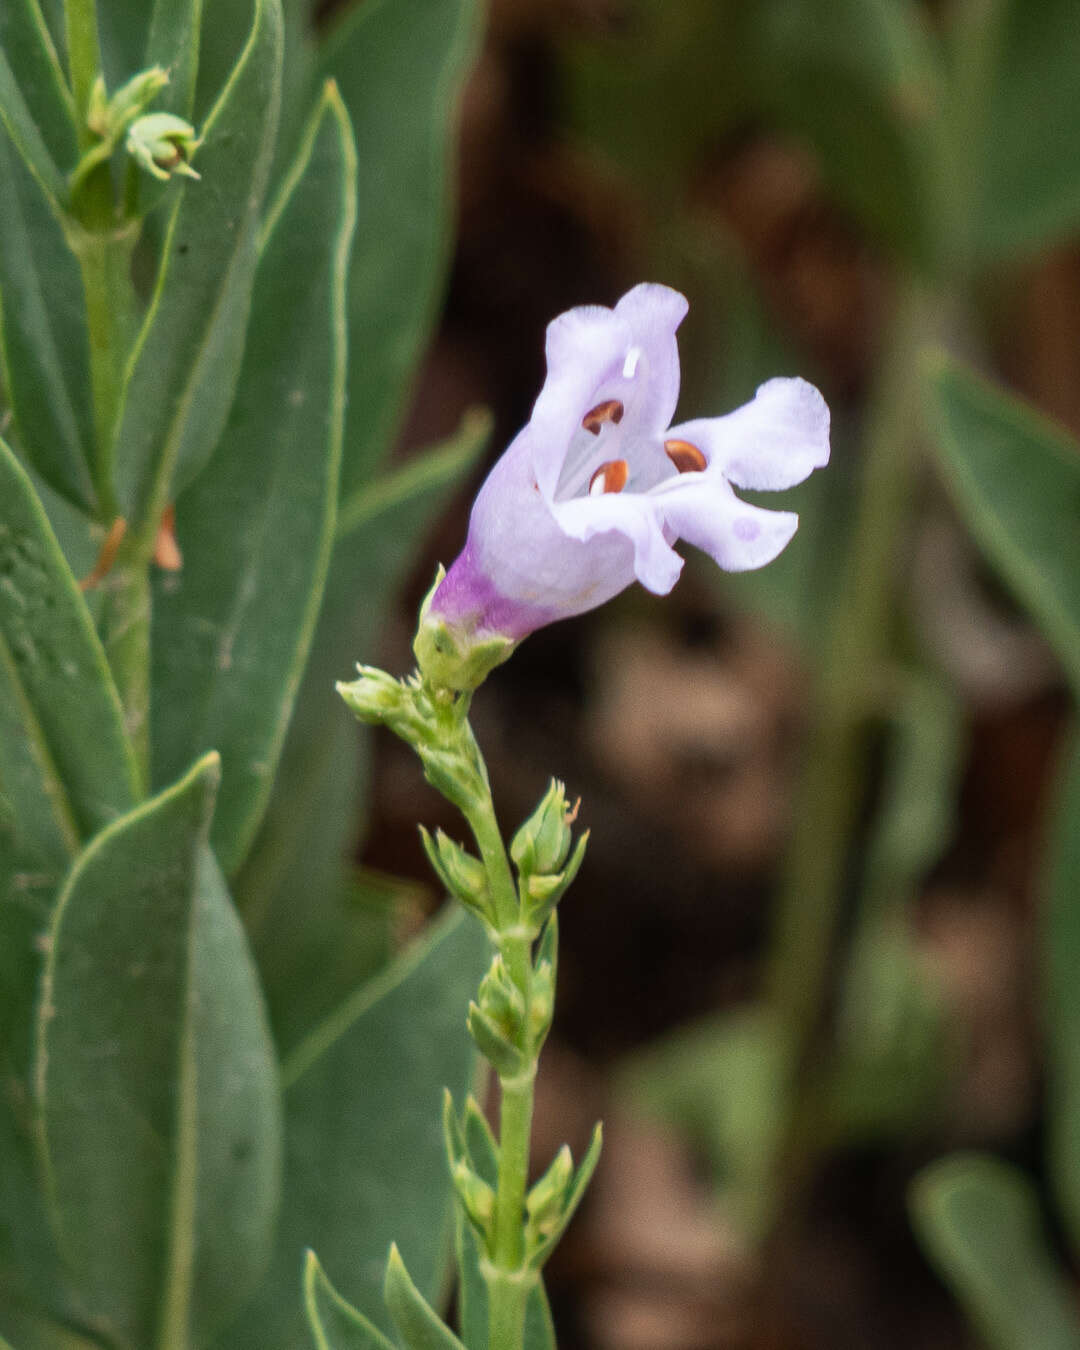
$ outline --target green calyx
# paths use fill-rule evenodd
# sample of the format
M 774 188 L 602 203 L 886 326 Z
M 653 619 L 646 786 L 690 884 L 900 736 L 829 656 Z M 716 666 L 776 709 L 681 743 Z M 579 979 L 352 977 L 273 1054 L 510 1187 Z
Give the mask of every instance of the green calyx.
M 431 614 L 431 601 L 446 573 L 440 565 L 436 578 L 421 607 L 413 649 L 421 677 L 429 686 L 460 692 L 472 692 L 482 684 L 490 672 L 509 658 L 518 643 L 505 636 L 497 634 L 475 634 L 450 625 L 440 616 Z

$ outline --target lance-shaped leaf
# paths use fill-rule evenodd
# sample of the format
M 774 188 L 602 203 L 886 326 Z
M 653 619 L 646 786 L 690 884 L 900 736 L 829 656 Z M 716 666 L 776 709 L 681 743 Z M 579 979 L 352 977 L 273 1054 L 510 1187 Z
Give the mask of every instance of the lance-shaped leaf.
M 220 1344 L 230 1350 L 290 1350 L 304 1342 L 304 1317 L 297 1294 L 304 1250 L 316 1249 L 334 1287 L 385 1333 L 390 1330 L 381 1294 L 389 1242 L 397 1240 L 425 1297 L 436 1298 L 440 1289 L 450 1231 L 450 1182 L 446 1167 L 439 1106 L 442 1087 L 464 1096 L 476 1062 L 463 1023 L 463 1010 L 490 954 L 480 926 L 452 911 L 397 961 L 338 1007 L 284 1061 L 286 1148 L 284 1193 L 274 1261 L 256 1300 L 227 1331 Z
M 84 297 L 79 266 L 40 186 L 21 161 L 5 132 L 0 129 L 0 341 L 4 380 L 22 451 L 49 485 L 85 510 L 92 510 L 95 498 L 89 468 L 94 440 Z
M 967 110 L 973 124 L 961 150 L 972 162 L 975 204 L 973 227 L 975 247 L 982 258 L 1037 251 L 1069 236 L 1080 222 L 1080 121 L 1075 114 L 1080 93 L 1080 30 L 1072 0 L 1044 0 L 1034 5 L 1021 0 L 1004 0 L 980 16 L 970 10 L 974 31 L 962 32 L 956 45 L 959 58 L 979 64 L 965 90 L 979 105 Z
M 0 49 L 6 54 L 12 69 L 18 73 L 19 87 L 27 108 L 54 162 L 63 169 L 75 163 L 76 151 L 74 102 L 49 31 L 37 0 L 6 0 L 0 8 Z
M 336 1292 L 319 1263 L 316 1254 L 309 1250 L 306 1254 L 304 1273 L 304 1303 L 309 1325 L 317 1350 L 395 1350 L 394 1345 L 366 1318 Z
M 1080 447 L 1073 438 L 1028 407 L 955 363 L 938 356 L 927 368 L 927 389 L 939 458 L 958 505 L 982 549 L 1055 648 L 1074 689 L 1080 692 L 1080 529 L 1077 525 L 1080 499 Z
M 465 1350 L 464 1346 L 437 1314 L 417 1288 L 406 1268 L 396 1244 L 391 1244 L 384 1283 L 384 1298 L 392 1319 L 407 1350 Z
M 914 1180 L 909 1198 L 914 1228 L 929 1258 L 952 1289 L 988 1350 L 1080 1350 L 1080 1324 L 1065 1274 L 1055 1266 L 1033 1186 L 1019 1170 L 992 1157 L 974 1154 L 955 1154 L 924 1169 Z
M 279 1194 L 280 1118 L 275 1061 L 250 955 L 216 863 L 206 845 L 219 771 L 218 757 L 211 753 L 175 785 L 103 830 L 80 855 L 63 889 L 53 923 L 38 1022 L 36 1085 L 47 1186 L 59 1243 L 85 1306 L 115 1344 L 137 1346 L 204 1343 L 213 1327 L 233 1310 L 262 1271 Z
M 0 440 L 0 688 L 0 790 L 9 800 L 17 834 L 51 865 L 63 865 L 80 841 L 132 806 L 136 798 L 136 771 L 131 748 L 123 732 L 120 704 L 92 621 L 27 475 L 6 445 Z
M 192 116 L 198 67 L 198 59 L 203 0 L 155 0 L 143 64 L 146 69 L 156 64 L 169 71 L 170 83 L 155 102 L 155 109 L 163 109 L 185 118 Z
M 65 195 L 65 181 L 55 162 L 21 90 L 4 49 L 0 46 L 0 121 L 17 153 L 55 207 Z
M 347 870 L 361 831 L 368 735 L 361 738 L 334 689 L 335 680 L 347 677 L 357 659 L 371 652 L 405 571 L 425 530 L 473 465 L 490 431 L 490 417 L 474 412 L 448 443 L 407 463 L 340 504 L 337 542 L 312 652 L 295 706 L 271 801 L 256 844 L 236 883 L 238 901 L 248 923 L 278 1035 L 295 1020 L 294 988 L 301 986 L 324 1014 L 333 1006 L 333 982 L 312 981 L 311 972 L 338 964 L 351 927 Z M 305 896 L 305 923 L 299 933 L 295 921 L 295 895 Z M 291 1034 L 279 1044 L 291 1046 Z
M 214 745 L 223 757 L 223 780 L 213 827 L 216 852 L 229 873 L 241 863 L 264 809 L 317 619 L 334 535 L 345 394 L 345 290 L 349 248 L 355 218 L 356 164 L 347 113 L 332 85 L 320 101 L 261 252 L 252 304 L 251 327 L 235 401 L 219 452 L 176 506 L 176 533 L 185 561 L 180 572 L 159 574 L 154 604 L 154 781 L 170 782 L 201 746 Z
M 372 189 L 361 194 L 355 258 L 350 281 L 350 342 L 349 403 L 342 496 L 360 487 L 389 446 L 404 407 L 408 383 L 431 328 L 448 261 L 452 140 L 459 97 L 477 47 L 479 0 L 372 0 L 353 8 L 326 41 L 319 65 L 320 75 L 336 77 L 356 130 L 359 161 L 367 168 Z
M 282 31 L 280 0 L 256 0 L 254 26 L 239 62 L 207 120 L 197 160 L 201 181 L 184 185 L 169 224 L 154 295 L 129 368 L 114 449 L 117 495 L 123 515 L 140 520 L 162 508 L 203 467 L 218 441 L 231 404 L 242 357 L 256 260 L 258 219 L 274 149 L 280 96 Z

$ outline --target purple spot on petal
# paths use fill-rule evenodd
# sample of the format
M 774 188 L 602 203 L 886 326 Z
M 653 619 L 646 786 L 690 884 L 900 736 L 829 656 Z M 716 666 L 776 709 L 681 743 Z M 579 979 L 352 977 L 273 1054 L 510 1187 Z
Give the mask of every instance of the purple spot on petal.
M 756 540 L 760 533 L 760 525 L 754 519 L 745 517 L 735 520 L 733 527 L 733 531 L 737 539 L 743 542 L 750 542 Z

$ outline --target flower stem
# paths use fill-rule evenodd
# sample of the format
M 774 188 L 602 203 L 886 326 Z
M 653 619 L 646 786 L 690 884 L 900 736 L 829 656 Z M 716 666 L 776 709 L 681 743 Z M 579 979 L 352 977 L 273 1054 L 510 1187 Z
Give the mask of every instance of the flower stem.
M 525 1197 L 528 1179 L 537 1054 L 526 1018 L 521 1047 L 526 1067 L 511 1077 L 500 1073 L 499 1160 L 492 1239 L 489 1255 L 482 1268 L 488 1291 L 489 1315 L 489 1350 L 519 1350 L 523 1343 L 526 1303 L 537 1276 L 524 1265 L 524 1233 Z M 533 934 L 522 924 L 519 899 L 488 788 L 482 799 L 465 812 L 485 866 L 496 919 L 494 940 L 527 1010 L 531 1001 Z

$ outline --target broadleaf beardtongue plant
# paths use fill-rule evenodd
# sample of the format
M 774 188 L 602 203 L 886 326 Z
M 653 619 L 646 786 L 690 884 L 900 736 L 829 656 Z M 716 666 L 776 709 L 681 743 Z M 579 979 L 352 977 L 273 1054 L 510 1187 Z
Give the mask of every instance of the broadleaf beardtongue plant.
M 557 780 L 506 850 L 486 769 L 467 718 L 472 693 L 528 632 L 599 605 L 636 580 L 660 595 L 671 590 L 684 564 L 671 546 L 679 537 L 703 548 L 727 571 L 757 568 L 776 558 L 798 527 L 794 513 L 765 510 L 739 500 L 733 487 L 781 489 L 800 482 L 829 459 L 829 412 L 818 390 L 801 379 L 770 379 L 752 401 L 729 415 L 670 426 L 680 388 L 676 329 L 689 308 L 683 295 L 662 285 L 637 285 L 612 308 L 578 307 L 554 320 L 547 330 L 547 378 L 528 422 L 496 464 L 473 504 L 466 547 L 424 600 L 414 647 L 419 671 L 403 682 L 374 667 L 359 666 L 359 679 L 337 687 L 359 719 L 385 725 L 415 749 L 429 781 L 463 812 L 480 855 L 475 857 L 444 835 L 423 836 L 430 859 L 447 887 L 485 926 L 494 949 L 492 963 L 469 1007 L 466 1026 L 500 1079 L 499 1138 L 487 1145 L 498 1171 L 494 1187 L 470 1147 L 467 1123 L 480 1109 L 467 1101 L 463 1118 L 448 1098 L 443 1115 L 449 1168 L 460 1208 L 462 1289 L 469 1283 L 468 1252 L 486 1288 L 489 1322 L 485 1350 L 522 1350 L 529 1300 L 543 1300 L 541 1269 L 580 1201 L 600 1154 L 600 1126 L 576 1171 L 565 1147 L 544 1176 L 528 1189 L 529 1145 L 537 1062 L 553 1013 L 558 939 L 557 905 L 581 866 L 588 833 L 572 838 L 577 813 Z M 386 1303 L 397 1325 L 402 1307 L 439 1334 L 429 1343 L 459 1345 L 412 1285 L 394 1248 L 387 1269 Z
M 724 571 L 751 570 L 772 562 L 794 535 L 799 519 L 793 512 L 766 510 L 740 500 L 732 488 L 777 490 L 793 487 L 829 461 L 829 411 L 819 391 L 801 378 L 773 378 L 761 386 L 751 402 L 724 416 L 670 425 L 679 394 L 680 370 L 676 332 L 689 307 L 685 297 L 666 286 L 645 283 L 632 288 L 612 309 L 596 306 L 575 307 L 553 320 L 546 331 L 547 376 L 530 418 L 491 471 L 474 502 L 466 545 L 447 573 L 439 578 L 424 607 L 415 649 L 421 671 L 434 683 L 457 689 L 474 688 L 523 637 L 541 626 L 601 605 L 636 580 L 657 595 L 670 592 L 684 564 L 671 545 L 681 538 L 709 553 Z

